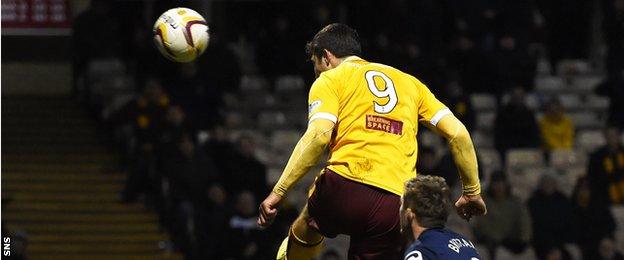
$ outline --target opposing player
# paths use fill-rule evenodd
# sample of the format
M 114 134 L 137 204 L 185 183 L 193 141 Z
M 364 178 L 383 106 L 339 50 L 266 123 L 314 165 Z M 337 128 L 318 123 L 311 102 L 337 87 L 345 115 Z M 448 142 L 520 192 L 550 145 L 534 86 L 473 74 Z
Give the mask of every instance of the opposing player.
M 332 238 L 339 234 L 350 235 L 349 259 L 400 259 L 401 240 L 399 218 L 400 197 L 403 193 L 405 182 L 416 175 L 415 169 L 417 154 L 416 134 L 419 122 L 427 125 L 446 138 L 459 170 L 463 185 L 463 194 L 456 203 L 457 212 L 466 219 L 485 213 L 485 205 L 480 196 L 480 186 L 477 171 L 476 155 L 468 132 L 462 123 L 416 78 L 389 66 L 360 59 L 361 47 L 357 33 L 345 24 L 331 24 L 320 30 L 306 46 L 317 77 L 310 90 L 309 97 L 309 123 L 306 131 L 296 146 L 278 182 L 269 195 L 260 205 L 258 223 L 261 227 L 270 225 L 277 214 L 279 204 L 292 186 L 316 164 L 328 145 L 330 153 L 326 167 L 316 179 L 306 205 L 291 227 L 289 234 L 278 250 L 278 259 L 296 260 L 313 258 L 321 248 L 324 237 Z
M 449 215 L 450 203 L 450 190 L 443 178 L 435 176 L 420 175 L 406 182 L 400 210 L 401 231 L 408 239 L 410 243 L 404 256 L 404 260 L 435 260 L 439 259 L 452 260 L 477 260 L 481 258 L 472 242 L 463 236 L 445 228 L 446 222 Z

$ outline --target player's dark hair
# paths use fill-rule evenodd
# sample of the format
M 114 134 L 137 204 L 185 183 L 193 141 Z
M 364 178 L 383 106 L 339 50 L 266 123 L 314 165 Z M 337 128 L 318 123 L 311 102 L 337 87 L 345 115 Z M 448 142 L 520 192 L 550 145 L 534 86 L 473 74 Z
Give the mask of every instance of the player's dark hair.
M 338 58 L 361 54 L 361 46 L 358 33 L 353 29 L 346 25 L 341 23 L 334 23 L 326 26 L 317 33 L 310 42 L 306 43 L 306 53 L 309 55 L 313 55 L 319 58 L 324 57 L 324 50 L 327 50 Z
M 419 225 L 426 228 L 440 228 L 444 227 L 448 218 L 451 201 L 450 200 L 450 189 L 442 177 L 429 175 L 420 175 L 406 182 L 405 187 L 405 193 L 403 198 L 404 207 L 411 209 L 414 213 Z

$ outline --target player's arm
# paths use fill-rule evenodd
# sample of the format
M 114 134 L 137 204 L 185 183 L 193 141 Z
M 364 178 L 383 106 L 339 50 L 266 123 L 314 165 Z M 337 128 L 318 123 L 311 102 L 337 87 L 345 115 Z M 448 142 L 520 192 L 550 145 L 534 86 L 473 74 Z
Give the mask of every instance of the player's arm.
M 469 133 L 465 126 L 456 118 L 448 108 L 442 104 L 421 82 L 416 82 L 419 93 L 418 103 L 420 120 L 432 128 L 446 139 L 455 163 L 459 171 L 463 189 L 463 194 L 455 204 L 459 215 L 465 219 L 469 219 L 474 215 L 482 215 L 486 213 L 486 207 L 480 195 L 481 189 L 478 174 L 478 169 L 476 153 Z
M 306 131 L 296 146 L 280 178 L 274 187 L 272 192 L 280 196 L 284 196 L 298 180 L 300 180 L 311 168 L 317 164 L 326 147 L 330 141 L 335 123 L 327 119 L 318 118 L 310 122 Z
M 338 99 L 334 84 L 327 76 L 321 75 L 314 83 L 311 88 L 309 96 L 309 113 L 310 117 L 307 129 L 295 147 L 285 168 L 280 178 L 270 194 L 260 205 L 260 215 L 258 219 L 258 224 L 262 226 L 270 225 L 277 212 L 277 208 L 282 198 L 312 167 L 316 165 L 327 146 L 330 142 L 334 127 L 337 121 L 338 103 Z
M 479 195 L 481 191 L 480 183 L 478 173 L 478 167 L 476 153 L 469 133 L 463 123 L 452 114 L 449 114 L 442 117 L 436 126 L 437 132 L 441 134 L 447 141 L 451 153 L 459 171 L 463 189 L 463 194 L 468 195 Z

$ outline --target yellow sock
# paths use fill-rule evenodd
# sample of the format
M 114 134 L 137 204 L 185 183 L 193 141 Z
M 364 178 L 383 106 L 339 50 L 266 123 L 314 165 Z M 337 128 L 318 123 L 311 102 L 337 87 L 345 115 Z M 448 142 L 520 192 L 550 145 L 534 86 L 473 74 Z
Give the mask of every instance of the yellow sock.
M 304 241 L 298 238 L 295 234 L 291 228 L 288 239 L 287 254 L 286 260 L 310 260 L 314 258 L 321 250 L 323 245 L 324 238 L 322 236 L 319 241 L 311 242 Z

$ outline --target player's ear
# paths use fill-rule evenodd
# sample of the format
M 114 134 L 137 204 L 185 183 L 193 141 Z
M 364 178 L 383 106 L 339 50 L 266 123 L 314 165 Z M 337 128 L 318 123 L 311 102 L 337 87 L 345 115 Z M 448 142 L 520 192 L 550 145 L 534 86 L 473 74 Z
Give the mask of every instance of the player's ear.
M 410 223 L 415 220 L 415 215 L 411 209 L 410 208 L 406 208 L 405 213 L 406 217 L 406 221 L 407 219 L 408 223 Z
M 330 57 L 333 56 L 326 48 L 325 50 L 324 48 L 323 53 L 322 61 L 326 67 L 329 67 L 331 65 L 330 61 Z

